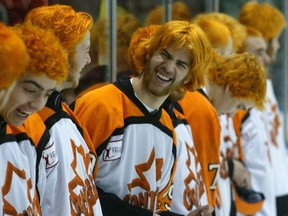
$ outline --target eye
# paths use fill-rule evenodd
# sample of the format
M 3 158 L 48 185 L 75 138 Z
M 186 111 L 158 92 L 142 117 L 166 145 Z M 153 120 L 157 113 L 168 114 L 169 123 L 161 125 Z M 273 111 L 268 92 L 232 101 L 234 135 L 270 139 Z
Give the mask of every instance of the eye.
M 181 62 L 177 62 L 177 65 L 183 69 L 186 69 L 186 65 L 185 64 Z
M 24 91 L 32 94 L 36 92 L 36 90 L 32 88 L 24 87 L 23 86 Z
M 168 59 L 172 58 L 170 56 L 167 52 L 163 51 L 159 53 L 161 54 L 161 56 L 167 59 Z

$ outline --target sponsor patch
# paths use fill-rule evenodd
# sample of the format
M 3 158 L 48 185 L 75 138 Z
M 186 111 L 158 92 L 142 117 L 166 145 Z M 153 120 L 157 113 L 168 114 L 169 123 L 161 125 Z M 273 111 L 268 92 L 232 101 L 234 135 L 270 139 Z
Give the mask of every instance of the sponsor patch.
M 54 167 L 58 162 L 58 158 L 57 156 L 54 142 L 52 143 L 45 148 L 42 154 L 42 158 L 45 160 L 46 164 L 46 169 L 48 169 Z
M 110 161 L 118 159 L 121 157 L 122 149 L 122 140 L 123 136 L 117 136 L 117 138 L 115 137 L 111 138 L 111 139 L 109 143 L 105 149 L 103 153 L 103 160 L 106 161 Z

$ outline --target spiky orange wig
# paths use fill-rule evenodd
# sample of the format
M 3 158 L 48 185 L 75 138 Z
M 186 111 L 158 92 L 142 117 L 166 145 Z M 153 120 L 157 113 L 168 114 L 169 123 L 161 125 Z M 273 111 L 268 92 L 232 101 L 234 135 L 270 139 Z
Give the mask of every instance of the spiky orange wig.
M 258 109 L 263 109 L 266 93 L 266 84 L 267 74 L 263 67 L 260 65 L 257 57 L 251 54 L 245 53 L 240 54 L 235 54 L 228 56 L 224 58 L 218 58 L 212 63 L 208 73 L 208 79 L 214 83 L 224 87 L 228 86 L 233 96 L 241 99 L 250 100 L 254 101 Z
M 190 70 L 188 74 L 189 81 L 184 85 L 185 89 L 182 91 L 190 90 L 194 90 L 198 88 L 204 84 L 205 71 L 209 68 L 212 57 L 212 48 L 210 43 L 207 37 L 203 31 L 196 24 L 191 24 L 186 21 L 171 21 L 164 24 L 158 28 L 148 40 L 148 41 L 143 43 L 139 43 L 139 47 L 134 51 L 133 57 L 134 61 L 134 65 L 138 72 L 141 72 L 145 66 L 147 62 L 146 56 L 152 56 L 155 51 L 159 50 L 164 49 L 171 46 L 175 49 L 184 47 L 190 56 L 191 58 L 191 66 Z M 130 49 L 129 53 L 132 52 Z M 142 47 L 141 49 L 140 44 Z
M 66 79 L 68 72 L 68 60 L 67 55 L 59 41 L 51 31 L 47 30 L 28 24 L 22 25 L 17 25 L 13 27 L 20 37 L 24 42 L 26 46 L 31 59 L 27 68 L 22 74 L 31 73 L 37 75 L 46 75 L 50 78 L 57 81 L 58 83 Z
M 215 12 L 210 13 L 200 14 L 193 18 L 192 20 L 193 24 L 194 22 L 198 22 L 198 20 L 203 20 L 212 19 L 222 23 L 225 25 L 226 25 L 230 32 L 233 40 L 233 46 L 234 52 L 238 52 L 237 51 L 240 45 L 242 45 L 242 44 L 246 37 L 246 27 L 243 25 L 237 20 L 231 16 L 228 15 L 223 13 Z
M 247 2 L 249 3 L 244 4 L 240 11 L 239 17 L 239 21 L 243 24 L 247 26 L 252 27 L 260 31 L 265 39 L 268 40 L 272 39 L 279 35 L 282 31 L 286 24 L 285 18 L 281 12 L 278 9 L 271 5 L 267 3 Z
M 73 57 L 75 53 L 75 49 L 77 45 L 84 37 L 93 24 L 93 20 L 91 16 L 87 13 L 83 12 L 76 12 L 71 6 L 65 5 L 59 5 L 57 4 L 55 5 L 38 7 L 31 10 L 27 15 L 25 19 L 24 23 L 30 23 L 38 26 L 44 29 L 48 29 L 52 30 L 54 34 L 58 37 L 62 45 L 68 52 L 69 58 Z
M 26 68 L 29 62 L 30 58 L 25 45 L 23 41 L 17 34 L 17 33 L 3 23 L 0 23 L 0 69 L 0 89 L 8 88 L 20 75 Z
M 172 20 L 184 20 L 189 21 L 191 18 L 191 13 L 189 7 L 183 2 L 179 2 L 181 1 L 177 2 L 174 2 L 172 6 Z M 150 12 L 147 16 L 145 22 L 145 26 L 154 25 L 158 25 L 163 24 L 164 20 L 164 7 L 161 5 L 150 11 Z

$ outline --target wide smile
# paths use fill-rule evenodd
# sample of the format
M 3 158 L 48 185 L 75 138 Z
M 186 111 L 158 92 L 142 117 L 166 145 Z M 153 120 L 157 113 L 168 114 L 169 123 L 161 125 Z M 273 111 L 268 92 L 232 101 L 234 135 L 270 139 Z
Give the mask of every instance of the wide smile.
M 17 115 L 21 118 L 25 119 L 34 112 L 23 111 L 25 110 L 16 109 L 17 113 Z
M 159 72 L 156 73 L 158 80 L 162 81 L 160 82 L 165 82 L 166 83 L 172 81 L 172 78 L 171 78 L 166 75 Z

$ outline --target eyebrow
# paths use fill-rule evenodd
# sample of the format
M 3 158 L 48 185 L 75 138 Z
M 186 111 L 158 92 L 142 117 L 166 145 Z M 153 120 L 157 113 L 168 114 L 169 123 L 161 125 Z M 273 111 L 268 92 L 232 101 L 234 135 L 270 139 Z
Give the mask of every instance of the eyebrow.
M 27 80 L 23 81 L 20 83 L 31 84 L 38 88 L 39 90 L 44 91 L 45 90 L 41 85 L 36 82 L 32 80 Z M 48 89 L 47 91 L 53 91 L 56 89 L 54 88 L 50 88 L 52 89 Z
M 178 60 L 177 59 L 178 62 L 187 66 L 188 67 L 189 67 L 188 63 L 184 61 Z M 169 55 L 170 58 L 172 58 L 172 55 L 165 49 L 163 49 L 164 52 Z

